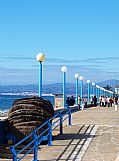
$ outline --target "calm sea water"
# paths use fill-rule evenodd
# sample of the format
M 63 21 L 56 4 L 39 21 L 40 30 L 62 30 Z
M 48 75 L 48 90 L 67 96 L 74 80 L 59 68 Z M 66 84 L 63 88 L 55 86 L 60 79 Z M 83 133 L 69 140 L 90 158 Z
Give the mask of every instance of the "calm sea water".
M 7 111 L 11 108 L 13 102 L 17 99 L 28 97 L 32 97 L 30 96 L 16 95 L 0 95 L 0 111 L 6 112 Z M 46 100 L 50 100 L 50 101 L 54 107 L 55 102 L 54 97 L 55 96 L 44 96 L 42 97 Z

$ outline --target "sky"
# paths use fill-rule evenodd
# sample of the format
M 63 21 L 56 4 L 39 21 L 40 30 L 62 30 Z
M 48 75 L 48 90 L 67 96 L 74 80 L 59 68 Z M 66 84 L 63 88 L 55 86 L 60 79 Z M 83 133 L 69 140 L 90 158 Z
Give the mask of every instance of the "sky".
M 119 79 L 119 0 L 0 0 L 0 85 L 27 84 L 38 84 L 38 63 L 36 60 L 36 55 L 41 52 L 45 53 L 46 59 L 43 63 L 43 84 L 56 83 L 62 82 L 62 73 L 60 69 L 63 65 L 67 65 L 67 82 L 75 82 L 74 74 L 77 73 L 84 76 L 84 81 L 90 79 L 92 83 L 110 79 Z

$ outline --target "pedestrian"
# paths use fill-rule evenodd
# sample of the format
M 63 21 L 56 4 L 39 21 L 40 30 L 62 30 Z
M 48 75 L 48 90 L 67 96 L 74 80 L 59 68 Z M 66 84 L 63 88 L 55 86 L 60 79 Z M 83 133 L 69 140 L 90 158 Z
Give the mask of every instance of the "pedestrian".
M 100 106 L 102 106 L 102 97 L 101 95 L 99 99 L 100 101 Z
M 102 97 L 102 105 L 104 108 L 105 104 L 105 99 L 103 95 Z
M 110 106 L 112 107 L 113 102 L 114 102 L 112 97 L 111 96 L 109 102 L 110 100 Z
M 119 110 L 118 109 L 118 96 L 116 96 L 115 99 L 115 111 Z
M 110 107 L 110 99 L 111 98 L 107 97 L 107 106 Z
M 75 99 L 72 95 L 71 97 L 67 97 L 66 103 L 70 106 L 73 106 L 75 103 Z
M 80 95 L 78 95 L 78 108 L 80 111 L 80 107 L 81 99 Z
M 116 96 L 115 99 L 115 104 L 118 105 L 118 96 Z
M 97 106 L 97 100 L 96 95 L 94 95 L 93 100 L 94 106 Z
M 90 99 L 91 104 L 91 108 L 93 105 L 93 97 L 92 95 Z
M 108 102 L 107 97 L 105 97 L 105 106 L 107 106 Z

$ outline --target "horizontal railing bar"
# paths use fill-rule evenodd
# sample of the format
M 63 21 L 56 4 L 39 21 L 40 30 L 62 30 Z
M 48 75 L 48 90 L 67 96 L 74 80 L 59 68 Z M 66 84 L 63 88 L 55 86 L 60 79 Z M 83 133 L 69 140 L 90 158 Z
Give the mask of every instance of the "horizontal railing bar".
M 52 131 L 56 129 L 60 124 L 60 123 L 52 129 Z
M 34 132 L 36 132 L 48 123 L 48 119 L 46 122 L 34 130 Z
M 47 137 L 51 134 L 49 133 L 45 136 Z
M 53 122 L 52 126 L 56 124 L 54 123 L 57 123 L 60 119 L 60 117 L 57 121 Z
M 43 131 L 39 136 L 38 134 L 38 139 L 42 136 L 43 136 L 44 133 L 50 129 L 50 127 L 49 127 Z
M 68 117 L 66 117 L 61 121 L 63 122 L 70 116 L 66 116 Z
M 26 140 L 33 135 L 32 134 L 31 132 L 29 135 L 24 138 L 19 142 L 17 143 L 13 146 L 14 148 Z
M 59 115 L 64 111 L 66 110 L 64 109 L 62 110 L 56 114 L 50 119 L 48 120 L 50 121 L 57 117 Z
M 64 114 L 66 115 L 70 112 L 68 111 Z
M 59 114 L 58 112 L 57 114 L 56 114 L 51 118 L 48 120 L 50 121 L 57 117 Z
M 25 150 L 27 148 L 33 143 L 34 143 L 35 139 L 32 141 L 19 151 L 17 154 L 19 154 Z
M 19 161 L 32 151 L 34 148 L 33 146 L 32 148 L 27 151 L 24 155 L 17 160 L 18 161 Z

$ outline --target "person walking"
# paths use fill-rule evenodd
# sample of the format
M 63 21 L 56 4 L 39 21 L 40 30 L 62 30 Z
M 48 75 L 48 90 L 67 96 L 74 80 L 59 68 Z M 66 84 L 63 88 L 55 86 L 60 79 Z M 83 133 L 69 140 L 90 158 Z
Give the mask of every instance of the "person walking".
M 100 106 L 102 106 L 102 97 L 101 95 L 99 99 L 100 101 Z
M 108 104 L 108 100 L 106 96 L 105 99 L 105 108 Z
M 110 100 L 110 106 L 112 107 L 113 102 L 114 102 L 112 97 L 111 96 L 109 102 Z
M 93 100 L 94 106 L 97 106 L 97 100 L 96 95 L 94 95 Z
M 102 105 L 104 108 L 105 104 L 105 99 L 103 95 L 102 97 Z
M 118 109 L 118 96 L 116 96 L 115 99 L 115 111 L 119 110 Z
M 118 105 L 118 96 L 116 96 L 115 99 L 115 104 Z
M 111 98 L 107 97 L 107 106 L 110 107 L 110 99 Z
M 81 99 L 80 95 L 78 95 L 78 108 L 80 111 L 80 107 Z

